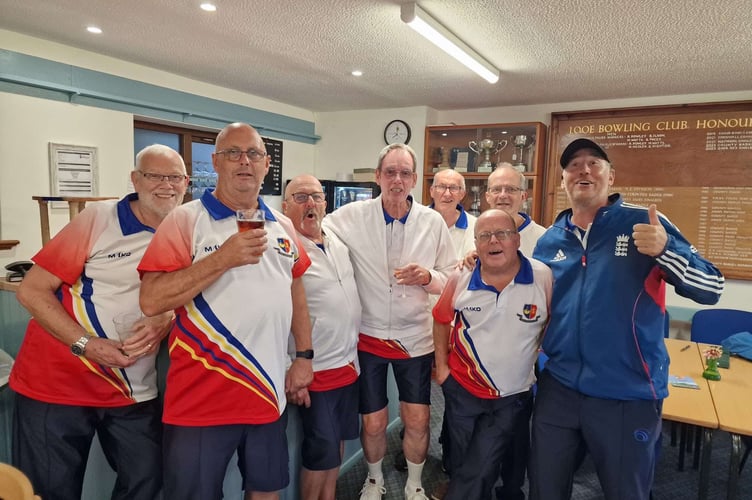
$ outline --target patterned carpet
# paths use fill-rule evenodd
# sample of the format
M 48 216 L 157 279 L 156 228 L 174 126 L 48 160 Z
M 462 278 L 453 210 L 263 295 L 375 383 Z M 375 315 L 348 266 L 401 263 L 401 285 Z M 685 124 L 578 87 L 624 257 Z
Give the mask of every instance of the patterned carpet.
M 679 448 L 670 446 L 670 422 L 664 422 L 662 455 L 657 469 L 653 492 L 653 500 L 696 500 L 699 478 L 698 471 L 691 467 L 691 454 L 687 454 L 685 470 L 680 473 L 677 469 Z M 443 410 L 443 398 L 440 388 L 433 383 L 432 391 L 431 438 L 429 453 L 423 475 L 423 484 L 429 495 L 439 483 L 446 480 L 446 476 L 441 470 L 441 448 L 437 440 L 440 429 Z M 709 500 L 726 500 L 731 439 L 729 435 L 722 431 L 715 431 L 712 443 Z M 383 465 L 387 493 L 382 500 L 401 499 L 407 473 L 396 471 L 394 467 L 394 458 L 401 445 L 399 435 L 399 429 L 396 425 L 388 434 L 388 450 Z M 592 463 L 587 459 L 576 475 L 572 499 L 577 500 L 594 500 L 604 498 Z M 361 459 L 357 464 L 341 474 L 337 488 L 337 500 L 350 500 L 357 499 L 367 471 L 365 461 Z M 740 475 L 738 500 L 752 500 L 752 457 Z

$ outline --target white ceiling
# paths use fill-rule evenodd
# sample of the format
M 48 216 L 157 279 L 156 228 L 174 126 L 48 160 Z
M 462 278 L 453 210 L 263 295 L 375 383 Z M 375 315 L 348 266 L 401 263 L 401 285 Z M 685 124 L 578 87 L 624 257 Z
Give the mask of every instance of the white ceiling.
M 326 111 L 421 106 L 442 110 L 748 90 L 752 89 L 752 7 L 749 0 L 645 0 L 633 2 L 606 0 L 423 0 L 421 6 L 501 70 L 501 80 L 492 86 L 427 42 L 400 20 L 400 0 L 215 0 L 219 11 L 209 14 L 199 9 L 199 0 L 0 0 L 0 28 L 54 41 L 311 110 Z M 97 24 L 105 32 L 95 37 L 84 30 L 88 24 Z M 365 72 L 359 79 L 349 74 L 354 68 Z

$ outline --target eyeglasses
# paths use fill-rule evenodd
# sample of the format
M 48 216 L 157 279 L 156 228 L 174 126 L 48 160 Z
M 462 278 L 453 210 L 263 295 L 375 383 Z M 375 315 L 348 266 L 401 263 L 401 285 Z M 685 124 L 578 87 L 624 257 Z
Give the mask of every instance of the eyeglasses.
M 509 194 L 516 194 L 522 192 L 524 188 L 513 186 L 496 186 L 490 187 L 487 191 L 493 195 L 502 194 L 505 192 Z
M 245 154 L 251 162 L 257 163 L 263 160 L 267 155 L 267 153 L 263 151 L 259 151 L 251 148 L 246 151 L 241 150 L 237 149 L 229 149 L 218 151 L 217 150 L 216 154 L 223 154 L 229 160 L 235 162 L 240 160 L 243 154 Z
M 398 176 L 404 179 L 410 179 L 415 173 L 411 170 L 403 170 L 389 169 L 385 169 L 380 172 L 388 179 L 393 179 Z
M 493 232 L 481 232 L 475 236 L 476 240 L 482 243 L 486 243 L 490 241 L 491 237 L 493 236 L 499 241 L 504 241 L 512 238 L 513 235 L 517 234 L 517 230 L 498 230 Z
M 323 192 L 307 193 L 302 192 L 293 193 L 290 197 L 298 204 L 303 204 L 308 201 L 309 197 L 316 203 L 321 203 L 325 201 L 325 195 Z
M 178 184 L 182 182 L 186 179 L 186 175 L 176 175 L 178 174 L 166 175 L 146 172 L 138 171 L 144 178 L 151 182 L 156 183 L 160 183 L 166 181 L 174 185 Z
M 437 190 L 437 191 L 442 193 L 448 190 L 453 194 L 457 193 L 463 189 L 461 186 L 455 185 L 446 185 L 440 184 L 438 185 L 433 185 L 432 187 Z

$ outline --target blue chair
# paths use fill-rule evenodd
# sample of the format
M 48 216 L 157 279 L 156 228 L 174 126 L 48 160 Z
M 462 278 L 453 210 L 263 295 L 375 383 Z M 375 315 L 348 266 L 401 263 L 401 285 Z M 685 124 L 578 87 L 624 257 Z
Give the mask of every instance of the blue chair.
M 696 312 L 692 319 L 691 328 L 691 341 L 716 345 L 721 345 L 725 339 L 734 334 L 745 331 L 752 332 L 752 312 L 730 309 L 707 309 Z M 746 450 L 740 464 L 739 473 L 745 464 L 752 448 L 752 439 L 744 436 L 743 440 L 746 446 Z M 696 446 L 700 443 L 698 439 Z
M 690 336 L 692 341 L 702 343 L 717 345 L 721 345 L 724 340 L 733 334 L 745 331 L 752 332 L 752 312 L 730 309 L 704 309 L 696 312 L 692 319 Z

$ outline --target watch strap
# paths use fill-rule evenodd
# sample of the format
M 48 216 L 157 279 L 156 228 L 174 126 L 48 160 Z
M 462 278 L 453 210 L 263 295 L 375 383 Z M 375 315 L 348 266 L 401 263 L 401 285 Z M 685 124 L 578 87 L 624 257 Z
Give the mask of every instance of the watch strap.
M 295 356 L 296 358 L 313 359 L 314 357 L 314 352 L 311 348 L 307 350 L 300 351 L 296 351 Z

